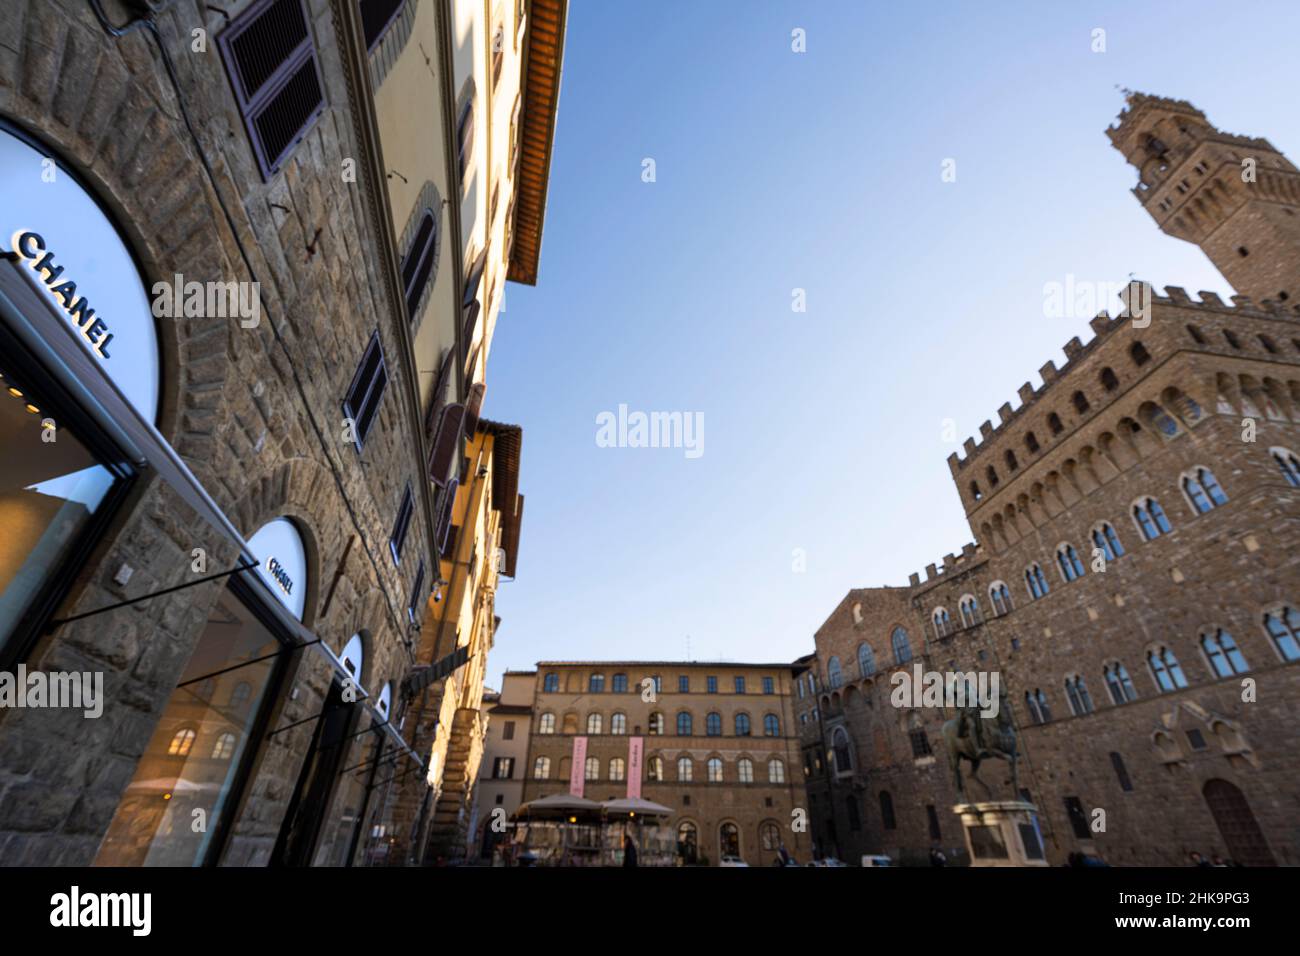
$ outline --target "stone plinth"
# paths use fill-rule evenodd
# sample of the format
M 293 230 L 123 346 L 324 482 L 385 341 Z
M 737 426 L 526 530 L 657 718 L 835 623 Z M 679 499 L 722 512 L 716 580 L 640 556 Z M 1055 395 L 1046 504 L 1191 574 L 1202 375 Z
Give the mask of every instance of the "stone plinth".
M 972 867 L 1035 866 L 1047 866 L 1037 815 L 1037 807 L 1020 799 L 957 804 L 952 809 L 960 816 Z

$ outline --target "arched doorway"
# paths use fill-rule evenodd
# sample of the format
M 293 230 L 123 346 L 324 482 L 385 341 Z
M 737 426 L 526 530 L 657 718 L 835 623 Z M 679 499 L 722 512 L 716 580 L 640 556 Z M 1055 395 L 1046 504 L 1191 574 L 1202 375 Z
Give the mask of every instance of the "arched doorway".
M 1230 782 L 1220 779 L 1212 779 L 1204 785 L 1203 794 L 1223 838 L 1229 856 L 1236 862 L 1246 866 L 1276 866 L 1276 861 L 1242 791 Z
M 719 847 L 720 857 L 740 857 L 740 835 L 738 826 L 732 822 L 724 822 L 719 829 Z

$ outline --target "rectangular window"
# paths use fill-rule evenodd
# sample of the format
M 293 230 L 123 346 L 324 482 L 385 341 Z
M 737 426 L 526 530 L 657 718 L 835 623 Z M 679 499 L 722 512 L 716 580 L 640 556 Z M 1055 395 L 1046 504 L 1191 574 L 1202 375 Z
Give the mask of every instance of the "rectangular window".
M 401 554 L 413 513 L 413 491 L 408 482 L 398 513 L 392 534 L 390 538 L 390 550 L 395 564 L 400 564 Z
M 1120 784 L 1123 791 L 1130 792 L 1134 789 L 1121 754 L 1117 752 L 1111 752 L 1110 757 L 1112 764 Z
M 418 624 L 422 622 L 422 606 L 424 597 L 425 563 L 422 557 L 420 562 L 408 607 L 408 618 L 411 623 Z
M 1086 814 L 1078 797 L 1071 796 L 1063 798 L 1074 836 L 1079 839 L 1091 839 L 1091 834 Z
M 493 773 L 493 779 L 511 779 L 513 770 L 513 758 L 505 757 L 494 758 Z
M 371 337 L 343 404 L 344 415 L 352 424 L 352 433 L 356 448 L 360 451 L 377 417 L 378 408 L 388 381 L 388 376 L 377 329 Z
M 7 366 L 0 373 L 0 530 L 0 666 L 22 655 L 60 601 L 97 533 L 126 489 L 132 473 L 122 464 L 113 463 L 110 449 L 93 450 L 74 422 L 25 379 L 16 378 Z M 47 440 L 54 434 L 58 443 Z
M 463 181 L 467 173 L 470 157 L 472 153 L 472 146 L 474 127 L 474 101 L 472 95 L 463 105 L 457 128 L 458 154 L 459 171 Z
M 94 863 L 98 866 L 193 866 L 212 861 L 215 835 L 224 831 L 240 800 L 237 785 L 256 745 L 263 714 L 263 702 L 270 699 L 281 642 L 231 588 L 222 593 L 157 724 L 118 807 Z M 203 809 L 207 825 L 197 832 L 191 825 L 197 809 Z
M 389 26 L 401 11 L 405 0 L 358 0 L 367 51 L 372 51 L 385 34 Z
M 740 694 L 746 694 L 745 685 L 745 678 L 742 676 L 738 676 L 734 678 L 734 685 L 735 693 Z
M 774 694 L 774 680 L 770 677 L 765 677 L 762 679 L 763 693 L 769 695 Z
M 686 675 L 680 675 L 678 684 L 679 692 L 684 693 L 689 693 L 690 689 L 690 678 Z
M 218 46 L 263 179 L 271 179 L 324 110 L 324 99 L 315 50 L 302 0 L 257 0 L 218 37 Z
M 515 721 L 505 721 L 503 728 L 503 740 L 509 741 L 514 739 L 515 727 Z
M 717 693 L 717 676 L 708 676 L 706 680 L 708 693 Z

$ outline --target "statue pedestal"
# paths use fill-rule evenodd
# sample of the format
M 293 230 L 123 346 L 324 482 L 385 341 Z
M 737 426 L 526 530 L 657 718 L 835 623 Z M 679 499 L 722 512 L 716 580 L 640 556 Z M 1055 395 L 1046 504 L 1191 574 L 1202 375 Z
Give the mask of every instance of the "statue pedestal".
M 953 809 L 961 818 L 972 867 L 1047 866 L 1035 805 L 1019 800 L 1005 800 L 956 804 Z

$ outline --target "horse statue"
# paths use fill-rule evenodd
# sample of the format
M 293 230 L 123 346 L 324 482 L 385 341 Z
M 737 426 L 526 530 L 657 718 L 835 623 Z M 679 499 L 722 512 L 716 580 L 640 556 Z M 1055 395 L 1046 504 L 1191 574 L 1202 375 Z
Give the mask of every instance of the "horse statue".
M 970 779 L 977 780 L 991 799 L 992 791 L 977 774 L 982 759 L 995 758 L 1009 761 L 1011 774 L 1013 795 L 1019 799 L 1016 734 L 1006 696 L 1002 693 L 999 700 L 999 708 L 996 717 L 982 717 L 978 703 L 962 708 L 958 717 L 946 721 L 941 729 L 959 800 L 967 802 L 960 764 L 963 758 L 971 763 Z

